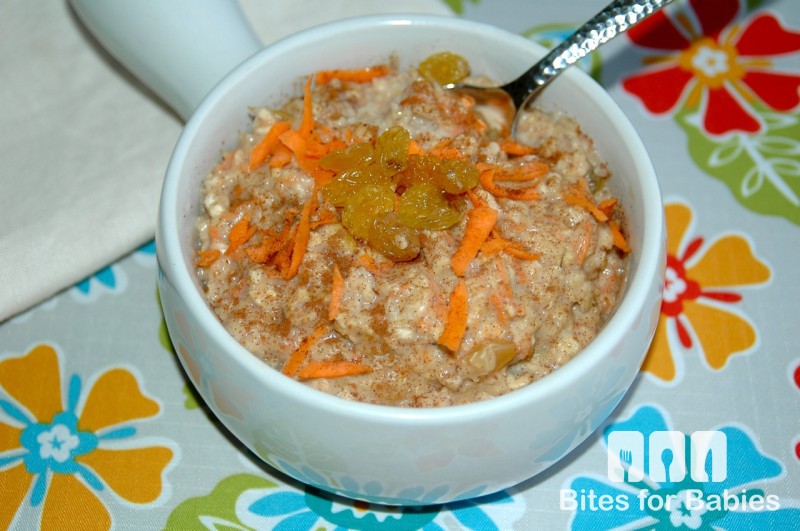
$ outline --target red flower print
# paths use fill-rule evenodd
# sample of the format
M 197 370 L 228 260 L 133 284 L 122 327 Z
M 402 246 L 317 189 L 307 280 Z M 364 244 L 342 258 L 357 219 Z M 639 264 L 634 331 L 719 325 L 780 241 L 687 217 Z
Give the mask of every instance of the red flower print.
M 791 375 L 794 386 L 800 391 L 800 363 L 798 363 L 793 370 Z M 794 450 L 796 458 L 800 461 L 800 440 L 796 440 Z
M 665 11 L 660 11 L 631 30 L 628 35 L 635 44 L 658 54 L 645 59 L 646 69 L 625 79 L 622 85 L 625 90 L 639 99 L 648 110 L 656 114 L 667 113 L 683 105 L 689 108 L 700 107 L 703 117 L 703 127 L 709 134 L 720 135 L 736 131 L 748 133 L 759 133 L 764 125 L 755 108 L 760 104 L 778 111 L 789 111 L 800 105 L 800 75 L 780 71 L 773 68 L 772 58 L 800 51 L 800 32 L 786 29 L 774 15 L 767 13 L 757 14 L 740 25 L 734 23 L 740 2 L 729 0 L 689 0 L 694 17 L 678 10 L 671 19 Z

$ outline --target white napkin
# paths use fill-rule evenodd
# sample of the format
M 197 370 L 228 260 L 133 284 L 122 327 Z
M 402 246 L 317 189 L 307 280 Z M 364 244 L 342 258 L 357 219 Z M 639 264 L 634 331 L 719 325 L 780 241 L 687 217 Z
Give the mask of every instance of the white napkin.
M 153 238 L 160 185 L 172 149 L 183 123 L 98 46 L 86 32 L 65 1 L 37 0 L 6 0 L 0 20 L 0 248 L 0 322 L 27 309 L 88 276 Z M 451 13 L 441 0 L 407 0 L 401 3 L 372 0 L 241 0 L 241 7 L 265 44 L 309 26 L 349 16 L 400 11 L 445 14 Z

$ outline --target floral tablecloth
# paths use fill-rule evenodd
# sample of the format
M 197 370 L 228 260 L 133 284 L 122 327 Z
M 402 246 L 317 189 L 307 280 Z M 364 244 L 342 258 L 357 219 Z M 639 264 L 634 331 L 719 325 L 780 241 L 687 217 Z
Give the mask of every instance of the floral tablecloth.
M 634 387 L 600 430 L 551 470 L 512 489 L 483 498 L 416 509 L 377 507 L 332 497 L 277 474 L 247 452 L 199 403 L 173 352 L 159 309 L 154 243 L 146 244 L 49 300 L 0 324 L 0 528 L 235 529 L 608 529 L 800 529 L 800 287 L 797 263 L 800 256 L 800 4 L 795 0 L 677 0 L 643 27 L 623 36 L 581 65 L 605 86 L 635 124 L 652 155 L 663 188 L 668 228 L 668 265 L 660 325 Z M 601 7 L 601 1 L 448 0 L 452 14 L 495 24 L 551 45 Z M 703 434 L 714 436 L 705 475 L 650 463 L 643 477 L 614 478 L 609 463 L 618 437 L 637 433 L 651 444 L 665 433 L 681 442 Z M 641 459 L 649 460 L 646 444 Z

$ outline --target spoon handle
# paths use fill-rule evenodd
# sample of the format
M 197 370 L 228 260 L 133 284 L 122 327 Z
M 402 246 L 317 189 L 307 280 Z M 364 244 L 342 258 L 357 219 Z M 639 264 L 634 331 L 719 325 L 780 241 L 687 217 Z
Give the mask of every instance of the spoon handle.
M 518 108 L 531 96 L 540 90 L 565 69 L 613 38 L 636 24 L 673 0 L 614 0 L 591 19 L 581 26 L 565 40 L 519 78 L 508 85 L 506 89 L 511 95 Z

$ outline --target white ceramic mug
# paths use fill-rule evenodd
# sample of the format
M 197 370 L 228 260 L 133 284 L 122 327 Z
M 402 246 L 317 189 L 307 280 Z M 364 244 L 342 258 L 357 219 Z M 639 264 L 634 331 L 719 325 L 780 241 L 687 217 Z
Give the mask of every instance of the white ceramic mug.
M 493 493 L 534 476 L 562 458 L 591 434 L 618 404 L 637 375 L 658 321 L 665 260 L 665 233 L 661 197 L 652 164 L 634 128 L 606 92 L 576 68 L 561 75 L 542 96 L 541 105 L 563 109 L 573 115 L 597 145 L 615 175 L 609 184 L 626 211 L 632 252 L 625 294 L 616 312 L 594 341 L 572 360 L 539 381 L 503 396 L 463 406 L 409 409 L 373 405 L 344 400 L 316 391 L 273 370 L 239 345 L 221 325 L 204 300 L 195 273 L 195 222 L 200 211 L 200 187 L 206 172 L 218 162 L 219 151 L 235 147 L 240 133 L 250 127 L 250 106 L 276 105 L 289 94 L 298 94 L 306 75 L 318 70 L 376 64 L 395 52 L 402 67 L 415 64 L 434 51 L 446 49 L 465 55 L 474 70 L 500 80 L 512 79 L 545 53 L 539 45 L 501 29 L 453 17 L 394 15 L 359 18 L 332 23 L 295 34 L 263 49 L 225 76 L 194 110 L 176 146 L 165 177 L 156 236 L 160 295 L 169 332 L 184 368 L 210 409 L 239 440 L 273 467 L 305 483 L 346 496 L 376 503 L 411 505 L 441 503 Z

